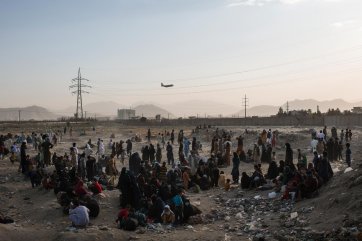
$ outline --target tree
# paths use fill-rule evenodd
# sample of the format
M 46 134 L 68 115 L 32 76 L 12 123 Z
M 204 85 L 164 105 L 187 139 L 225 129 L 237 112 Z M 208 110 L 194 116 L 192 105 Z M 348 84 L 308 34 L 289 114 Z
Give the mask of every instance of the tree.
M 280 107 L 277 114 L 279 116 L 283 116 L 284 115 L 284 111 L 282 107 Z

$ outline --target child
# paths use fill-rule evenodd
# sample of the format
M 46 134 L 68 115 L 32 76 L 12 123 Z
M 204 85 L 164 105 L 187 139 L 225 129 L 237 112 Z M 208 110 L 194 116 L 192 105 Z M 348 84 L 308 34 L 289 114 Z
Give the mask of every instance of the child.
M 161 215 L 162 223 L 166 225 L 172 225 L 175 221 L 175 215 L 171 210 L 169 205 L 165 205 L 164 209 Z
M 229 179 L 227 179 L 225 184 L 224 187 L 225 191 L 229 191 L 231 186 L 231 183 L 230 185 L 231 180 Z
M 16 152 L 11 152 L 10 160 L 13 165 L 16 160 L 17 162 L 17 157 L 15 153 Z
M 223 171 L 221 171 L 219 177 L 218 182 L 218 186 L 222 187 L 225 186 L 225 175 Z

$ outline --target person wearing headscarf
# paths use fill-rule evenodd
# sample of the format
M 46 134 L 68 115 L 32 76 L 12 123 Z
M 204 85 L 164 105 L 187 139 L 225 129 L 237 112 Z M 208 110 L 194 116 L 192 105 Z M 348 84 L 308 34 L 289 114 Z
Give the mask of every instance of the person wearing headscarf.
M 295 166 L 293 162 L 293 151 L 289 143 L 287 143 L 285 144 L 286 148 L 285 163 L 286 166 L 289 166 L 292 171 L 295 171 L 296 170 Z
M 239 180 L 239 175 L 240 175 L 239 171 L 240 159 L 237 153 L 238 152 L 234 152 L 233 154 L 233 158 L 232 163 L 233 161 L 233 166 L 231 174 L 232 174 L 232 179 L 234 184 L 238 184 Z

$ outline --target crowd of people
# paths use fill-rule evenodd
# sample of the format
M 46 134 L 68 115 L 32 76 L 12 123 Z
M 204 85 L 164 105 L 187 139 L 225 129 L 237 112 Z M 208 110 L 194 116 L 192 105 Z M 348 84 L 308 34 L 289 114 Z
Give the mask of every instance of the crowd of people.
M 77 227 L 87 226 L 90 217 L 98 217 L 99 209 L 96 196 L 102 195 L 103 190 L 118 188 L 120 192 L 120 211 L 116 219 L 121 229 L 133 230 L 139 226 L 144 226 L 148 223 L 162 223 L 168 225 L 177 225 L 185 223 L 192 216 L 200 214 L 200 210 L 191 204 L 187 196 L 187 192 L 197 192 L 219 187 L 229 191 L 232 185 L 239 185 L 244 189 L 271 187 L 282 194 L 282 198 L 299 200 L 317 195 L 319 188 L 334 176 L 330 162 L 341 160 L 343 147 L 346 146 L 345 157 L 346 165 L 351 166 L 351 151 L 349 142 L 353 136 L 351 130 L 341 131 L 340 140 L 337 135 L 337 130 L 333 127 L 329 137 L 326 127 L 318 133 L 313 130 L 311 146 L 314 153 L 314 159 L 308 163 L 306 155 L 298 148 L 297 163 L 294 162 L 294 152 L 290 143 L 285 143 L 285 157 L 277 163 L 275 151 L 278 143 L 278 131 L 264 130 L 255 137 L 256 141 L 253 148 L 246 151 L 245 137 L 254 134 L 247 130 L 241 135 L 235 137 L 233 132 L 217 128 L 212 131 L 207 126 L 194 129 L 189 137 L 182 129 L 177 134 L 174 129 L 153 135 L 151 129 L 147 130 L 145 144 L 139 152 L 133 150 L 132 139 L 113 141 L 114 135 L 106 146 L 100 137 L 94 145 L 91 139 L 79 147 L 74 142 L 62 156 L 55 152 L 51 153 L 52 148 L 58 144 L 66 130 L 54 133 L 39 134 L 33 133 L 26 138 L 23 132 L 20 136 L 0 135 L 0 158 L 8 155 L 11 162 L 20 161 L 19 171 L 30 179 L 32 187 L 41 186 L 46 189 L 54 189 L 59 202 L 64 208 L 64 212 L 69 215 L 73 225 Z M 210 151 L 203 150 L 199 134 L 202 130 L 211 140 Z M 254 172 L 240 171 L 240 162 L 253 163 Z M 30 157 L 27 153 L 30 143 L 37 152 L 36 156 Z M 264 175 L 261 163 L 269 163 L 268 171 Z M 231 178 L 224 171 L 231 166 Z M 178 145 L 177 158 L 173 157 Z M 121 171 L 116 167 L 121 165 Z M 166 151 L 166 158 L 162 156 Z M 120 165 L 116 164 L 119 159 Z M 128 169 L 126 164 L 128 158 Z

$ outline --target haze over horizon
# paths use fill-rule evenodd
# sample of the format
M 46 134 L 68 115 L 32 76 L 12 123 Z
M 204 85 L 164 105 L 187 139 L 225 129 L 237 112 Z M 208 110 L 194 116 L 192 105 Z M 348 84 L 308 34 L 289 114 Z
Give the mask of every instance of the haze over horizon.
M 261 105 L 280 105 L 288 100 L 303 99 L 329 100 L 339 98 L 352 102 L 361 101 L 362 47 L 362 0 L 201 0 L 149 1 L 145 0 L 103 1 L 90 0 L 49 2 L 44 0 L 25 1 L 5 0 L 0 3 L 1 50 L 0 61 L 0 82 L 4 88 L 0 107 L 11 107 L 37 105 L 52 109 L 62 109 L 75 105 L 76 97 L 71 95 L 68 87 L 80 67 L 83 77 L 91 80 L 88 84 L 93 85 L 89 95 L 84 95 L 84 104 L 102 101 L 112 101 L 128 106 L 138 103 L 158 103 L 166 106 L 190 100 L 212 101 L 240 108 L 245 93 L 250 100 L 250 107 Z M 174 84 L 174 88 L 160 88 L 160 82 Z

